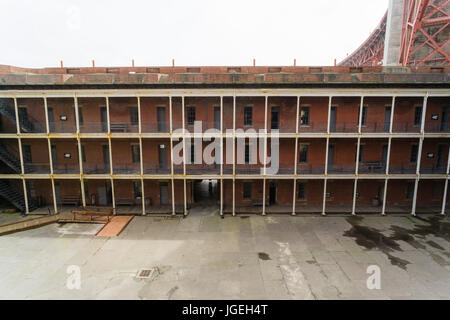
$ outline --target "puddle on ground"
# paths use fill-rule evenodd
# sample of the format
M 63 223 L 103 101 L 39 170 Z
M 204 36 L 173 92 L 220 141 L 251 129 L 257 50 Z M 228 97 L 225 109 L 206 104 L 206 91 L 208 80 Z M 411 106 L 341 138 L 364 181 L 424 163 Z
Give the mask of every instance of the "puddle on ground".
M 258 254 L 259 259 L 264 260 L 264 261 L 271 260 L 270 256 L 266 253 L 261 252 L 259 253 Z
M 354 238 L 357 244 L 367 249 L 377 249 L 383 252 L 388 258 L 392 264 L 406 270 L 406 266 L 411 262 L 399 258 L 392 255 L 392 252 L 399 251 L 403 251 L 397 241 L 403 241 L 409 244 L 416 249 L 426 249 L 426 245 L 418 241 L 416 237 L 420 239 L 425 239 L 427 235 L 432 235 L 450 241 L 449 232 L 449 223 L 442 223 L 442 217 L 430 217 L 426 219 L 418 217 L 413 218 L 427 223 L 426 225 L 420 224 L 415 224 L 412 230 L 394 225 L 390 228 L 394 235 L 388 236 L 383 235 L 381 231 L 374 228 L 360 225 L 360 222 L 364 219 L 361 217 L 348 217 L 347 220 L 353 227 L 344 233 L 344 236 Z M 448 265 L 448 263 L 440 256 L 432 252 L 428 251 L 432 259 L 440 265 Z M 442 251 L 446 254 L 445 249 L 434 241 L 426 241 L 429 246 Z

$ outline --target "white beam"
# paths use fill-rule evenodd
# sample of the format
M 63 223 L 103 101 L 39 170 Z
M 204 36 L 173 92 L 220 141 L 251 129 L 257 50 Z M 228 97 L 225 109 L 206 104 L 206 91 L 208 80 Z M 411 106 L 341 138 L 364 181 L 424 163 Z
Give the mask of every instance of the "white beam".
M 387 193 L 388 181 L 390 180 L 386 179 L 385 178 L 384 192 L 383 197 L 382 212 L 382 216 L 386 215 L 386 209 Z

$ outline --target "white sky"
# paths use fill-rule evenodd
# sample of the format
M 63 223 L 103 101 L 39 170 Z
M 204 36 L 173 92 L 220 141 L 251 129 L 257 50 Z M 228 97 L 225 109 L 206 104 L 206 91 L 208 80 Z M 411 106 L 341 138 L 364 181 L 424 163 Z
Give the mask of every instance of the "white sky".
M 0 63 L 24 67 L 57 67 L 62 59 L 65 66 L 90 66 L 93 58 L 98 66 L 129 66 L 134 57 L 136 66 L 171 65 L 171 58 L 175 59 L 176 65 L 251 65 L 254 57 L 257 65 L 292 65 L 295 57 L 298 65 L 332 65 L 335 57 L 339 61 L 358 47 L 377 26 L 388 7 L 388 0 L 161 0 L 71 0 L 0 0 L 0 26 L 1 34 Z

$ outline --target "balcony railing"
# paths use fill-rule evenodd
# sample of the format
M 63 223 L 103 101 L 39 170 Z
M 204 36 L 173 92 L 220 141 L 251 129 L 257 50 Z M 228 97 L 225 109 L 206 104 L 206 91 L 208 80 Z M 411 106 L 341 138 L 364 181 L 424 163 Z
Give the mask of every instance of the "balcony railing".
M 139 129 L 138 123 L 122 122 L 110 122 L 110 129 L 111 133 L 136 133 L 140 130 Z
M 450 131 L 450 125 L 446 123 L 426 123 L 425 126 L 425 132 L 430 133 L 449 133 Z
M 50 168 L 49 163 L 24 163 L 24 165 L 25 173 L 30 174 L 46 174 L 50 173 Z
M 417 165 L 415 164 L 391 164 L 389 170 L 390 174 L 415 174 L 417 169 Z
M 209 165 L 204 164 L 200 165 L 187 165 L 186 168 L 186 173 L 190 175 L 199 175 L 216 174 L 220 174 L 220 165 Z
M 75 123 L 61 122 L 49 122 L 49 131 L 52 133 L 76 133 L 76 125 Z
M 78 174 L 80 173 L 79 169 L 80 169 L 78 164 L 67 164 L 61 165 L 63 164 L 59 164 L 57 165 L 53 165 L 53 172 L 56 174 Z
M 389 133 L 390 129 L 390 122 L 384 122 L 386 123 L 380 122 L 369 122 L 364 125 L 362 125 L 361 130 L 362 132 L 367 133 L 381 133 L 386 132 L 384 133 Z
M 157 175 L 167 175 L 171 173 L 171 171 L 170 167 L 168 167 L 164 168 L 157 165 L 148 165 L 144 164 L 144 174 Z
M 355 166 L 337 165 L 329 165 L 328 168 L 328 173 L 331 174 L 354 174 L 355 172 Z
M 299 124 L 299 132 L 302 133 L 323 133 L 327 132 L 328 125 L 327 122 L 311 122 L 307 125 L 303 124 Z
M 88 163 L 83 163 L 83 172 L 87 174 L 109 174 L 110 172 L 110 166 L 111 165 L 102 163 L 98 164 Z
M 170 122 L 142 122 L 141 127 L 142 133 L 168 133 L 170 130 Z
M 324 164 L 320 165 L 321 164 L 314 164 L 316 165 L 310 164 L 306 164 L 300 163 L 302 164 L 298 164 L 297 169 L 297 174 L 302 175 L 312 175 L 323 174 L 325 170 L 324 168 L 325 166 Z
M 420 173 L 423 174 L 446 174 L 447 168 L 443 166 L 429 165 L 421 165 Z
M 420 132 L 420 125 L 415 125 L 414 123 L 410 122 L 395 122 L 394 120 L 393 127 L 393 132 L 396 133 L 416 133 Z
M 82 124 L 80 124 L 80 132 L 83 133 L 104 133 L 108 132 L 108 128 L 107 123 L 97 122 L 86 122 Z
M 236 165 L 236 174 L 249 175 L 260 175 L 263 171 L 263 166 L 259 165 Z
M 140 164 L 138 163 L 114 163 L 113 166 L 113 173 L 116 174 L 122 175 L 127 174 L 140 174 Z
M 334 123 L 330 123 L 330 132 L 343 133 L 353 133 L 358 132 L 358 128 L 359 124 L 356 122 L 336 122 Z
M 386 164 L 380 161 L 378 162 L 370 162 L 360 163 L 359 165 L 358 172 L 361 174 L 385 174 L 386 172 Z

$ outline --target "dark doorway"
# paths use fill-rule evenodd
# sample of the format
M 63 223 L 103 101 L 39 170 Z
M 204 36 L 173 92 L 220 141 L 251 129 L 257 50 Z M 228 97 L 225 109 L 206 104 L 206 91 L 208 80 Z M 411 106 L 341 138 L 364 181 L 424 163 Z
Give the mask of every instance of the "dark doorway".
M 279 129 L 280 115 L 280 108 L 278 107 L 272 107 L 271 112 L 271 130 L 272 128 L 274 130 Z
M 222 129 L 221 128 L 221 116 L 220 107 L 214 107 L 214 128 L 218 130 Z
M 442 113 L 441 126 L 440 131 L 442 132 L 446 132 L 448 127 L 448 109 L 447 107 L 443 107 Z
M 163 107 L 157 107 L 157 116 L 158 128 L 158 132 L 165 132 L 166 130 L 165 112 L 165 108 Z
M 168 182 L 164 182 L 160 183 L 160 205 L 168 205 L 169 203 Z
M 159 148 L 159 168 L 162 169 L 167 169 L 167 150 L 165 145 L 160 145 Z
M 333 167 L 334 165 L 334 150 L 335 148 L 333 144 L 330 144 L 328 150 L 328 167 L 329 169 Z
M 49 126 L 49 130 L 50 132 L 54 132 L 55 131 L 54 116 L 53 108 L 48 108 L 48 116 Z
M 386 107 L 385 110 L 384 130 L 385 132 L 389 132 L 390 131 L 390 127 L 391 117 L 392 107 Z
M 336 125 L 337 111 L 337 107 L 331 107 L 330 120 L 330 132 L 336 132 Z
M 193 204 L 190 213 L 191 215 L 204 216 L 214 215 L 218 214 L 219 203 L 220 199 L 220 182 L 217 180 L 193 180 Z
M 107 132 L 108 130 L 107 110 L 106 107 L 102 107 L 100 108 L 101 116 L 101 120 L 102 132 Z
M 269 188 L 269 205 L 275 205 L 276 203 L 277 190 L 277 186 L 275 182 L 271 182 Z

